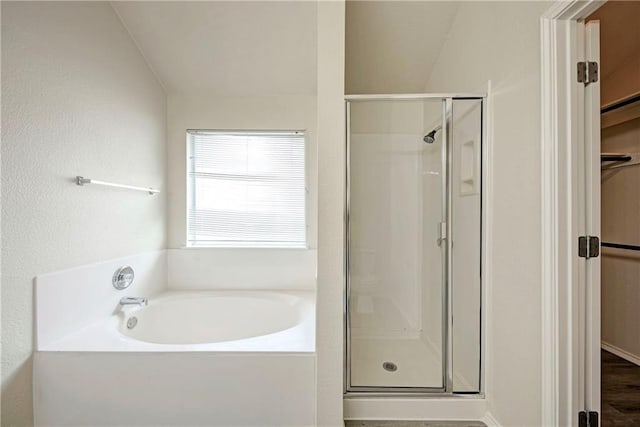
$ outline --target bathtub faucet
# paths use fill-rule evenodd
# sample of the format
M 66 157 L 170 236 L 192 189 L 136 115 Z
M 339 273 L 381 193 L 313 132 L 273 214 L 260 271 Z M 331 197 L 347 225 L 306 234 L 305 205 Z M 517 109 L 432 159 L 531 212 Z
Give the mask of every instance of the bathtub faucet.
M 120 301 L 120 305 L 124 306 L 125 305 L 137 305 L 144 306 L 148 304 L 148 299 L 145 297 L 122 297 Z

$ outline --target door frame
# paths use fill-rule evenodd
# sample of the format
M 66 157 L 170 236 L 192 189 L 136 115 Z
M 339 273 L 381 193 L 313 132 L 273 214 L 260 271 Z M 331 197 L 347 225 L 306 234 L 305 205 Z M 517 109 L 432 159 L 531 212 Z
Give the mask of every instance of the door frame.
M 485 388 L 485 345 L 486 287 L 485 255 L 487 251 L 486 233 L 487 227 L 486 220 L 488 216 L 481 212 L 480 222 L 481 269 L 480 282 L 480 316 L 479 371 L 479 390 L 475 392 L 455 392 L 453 388 L 453 351 L 452 285 L 452 274 L 450 258 L 452 251 L 451 239 L 445 238 L 446 248 L 443 263 L 443 306 L 442 325 L 443 349 L 442 353 L 443 387 L 400 387 L 378 386 L 351 386 L 351 344 L 350 305 L 351 282 L 350 271 L 350 256 L 351 238 L 350 234 L 351 202 L 350 160 L 351 156 L 351 104 L 360 101 L 441 100 L 443 105 L 441 129 L 443 170 L 445 174 L 442 203 L 445 212 L 446 236 L 452 236 L 452 210 L 449 192 L 451 181 L 450 169 L 452 162 L 451 154 L 453 117 L 453 102 L 457 100 L 475 100 L 481 102 L 481 129 L 480 172 L 481 182 L 480 189 L 481 211 L 487 204 L 488 185 L 486 175 L 489 145 L 487 136 L 489 82 L 487 93 L 430 93 L 408 94 L 363 94 L 345 95 L 346 138 L 345 179 L 345 223 L 344 246 L 345 257 L 344 270 L 344 287 L 345 291 L 343 304 L 344 320 L 343 348 L 344 352 L 343 394 L 346 398 L 371 397 L 459 397 L 465 399 L 484 398 Z
M 576 78 L 576 63 L 585 58 L 585 37 L 578 34 L 583 20 L 606 2 L 602 1 L 566 1 L 557 1 L 541 18 L 541 208 L 542 283 L 541 354 L 542 425 L 549 426 L 577 425 L 578 412 L 584 409 L 585 393 L 585 376 L 580 364 L 585 352 L 580 332 L 583 325 L 584 307 L 579 306 L 581 287 L 585 280 L 577 250 L 577 237 L 585 234 L 585 206 L 580 193 L 584 188 L 584 163 L 581 164 L 580 143 L 584 138 L 584 89 Z M 598 312 L 595 321 L 600 321 Z

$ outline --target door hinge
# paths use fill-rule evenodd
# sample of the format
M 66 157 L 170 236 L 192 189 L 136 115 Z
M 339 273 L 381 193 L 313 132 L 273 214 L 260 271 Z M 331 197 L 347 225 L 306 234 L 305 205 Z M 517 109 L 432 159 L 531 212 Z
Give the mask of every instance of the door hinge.
M 579 257 L 586 258 L 586 259 L 598 257 L 600 252 L 600 239 L 595 236 L 580 236 L 578 241 Z
M 593 61 L 586 62 L 582 61 L 577 63 L 577 79 L 579 83 L 583 83 L 587 85 L 598 81 L 598 63 Z
M 579 427 L 599 427 L 599 416 L 598 412 L 592 411 L 586 412 L 588 411 L 580 411 L 578 418 L 579 423 Z
M 588 427 L 588 422 L 587 415 L 586 411 L 580 411 L 578 415 L 578 426 L 581 427 Z

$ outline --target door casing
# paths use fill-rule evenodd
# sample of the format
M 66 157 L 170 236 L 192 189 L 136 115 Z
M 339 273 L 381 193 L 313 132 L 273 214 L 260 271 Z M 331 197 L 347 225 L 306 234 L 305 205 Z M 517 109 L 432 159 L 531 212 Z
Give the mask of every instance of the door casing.
M 578 412 L 584 410 L 599 410 L 600 389 L 599 374 L 599 356 L 594 360 L 594 354 L 599 354 L 599 330 L 600 314 L 587 309 L 587 302 L 599 304 L 599 291 L 596 301 L 585 293 L 585 285 L 594 278 L 595 270 L 585 265 L 585 260 L 578 257 L 577 236 L 593 233 L 595 217 L 593 210 L 597 208 L 599 222 L 599 199 L 588 199 L 586 193 L 594 184 L 588 184 L 585 168 L 587 158 L 592 169 L 594 150 L 599 150 L 599 139 L 585 139 L 587 122 L 585 112 L 586 103 L 600 102 L 590 94 L 586 95 L 585 84 L 577 82 L 577 62 L 587 60 L 586 33 L 584 29 L 584 19 L 605 3 L 601 1 L 558 1 L 541 17 L 541 140 L 542 160 L 541 164 L 542 284 L 542 332 L 541 336 L 542 384 L 542 425 L 551 426 L 578 425 Z M 590 122 L 592 132 L 595 124 Z

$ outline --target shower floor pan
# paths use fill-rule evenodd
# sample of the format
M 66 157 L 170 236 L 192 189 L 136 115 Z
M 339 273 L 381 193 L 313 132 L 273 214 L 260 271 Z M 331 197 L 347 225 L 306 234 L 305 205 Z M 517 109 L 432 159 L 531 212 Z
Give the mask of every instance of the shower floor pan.
M 419 339 L 403 338 L 396 339 L 380 338 L 354 338 L 352 339 L 351 360 L 351 386 L 387 387 L 430 387 L 437 388 L 442 387 L 443 376 L 442 369 L 442 360 L 431 347 Z M 385 369 L 384 363 L 391 363 L 395 365 L 396 370 Z

